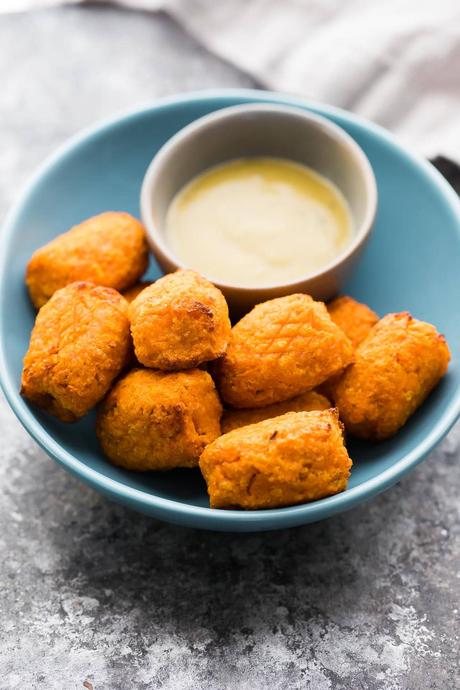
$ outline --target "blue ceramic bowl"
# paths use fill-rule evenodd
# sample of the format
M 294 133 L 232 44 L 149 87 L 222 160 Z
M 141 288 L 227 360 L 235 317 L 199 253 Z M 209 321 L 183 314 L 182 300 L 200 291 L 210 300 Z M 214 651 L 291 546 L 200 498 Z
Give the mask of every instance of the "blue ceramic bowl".
M 50 456 L 103 494 L 137 510 L 173 523 L 216 530 L 243 531 L 277 529 L 319 520 L 348 509 L 390 487 L 422 460 L 448 431 L 460 414 L 460 314 L 459 303 L 460 241 L 460 203 L 451 188 L 431 166 L 408 153 L 385 131 L 348 113 L 286 96 L 247 90 L 196 93 L 168 99 L 96 126 L 71 140 L 44 164 L 10 215 L 1 236 L 0 295 L 0 378 L 7 400 L 26 429 Z M 99 450 L 94 431 L 94 413 L 74 425 L 64 425 L 31 407 L 18 395 L 22 361 L 35 317 L 24 284 L 24 267 L 35 249 L 82 219 L 105 210 L 124 210 L 139 216 L 139 192 L 144 173 L 155 152 L 172 135 L 191 121 L 219 108 L 249 102 L 283 103 L 310 109 L 341 125 L 363 148 L 375 171 L 379 195 L 379 208 L 374 232 L 346 291 L 372 306 L 379 314 L 409 309 L 415 316 L 434 323 L 448 338 L 453 357 L 449 373 L 432 395 L 396 437 L 380 444 L 350 443 L 350 453 L 354 463 L 348 490 L 336 496 L 289 508 L 251 512 L 210 510 L 200 471 L 180 470 L 163 474 L 135 474 L 110 466 Z M 160 275 L 158 267 L 151 263 L 150 278 Z

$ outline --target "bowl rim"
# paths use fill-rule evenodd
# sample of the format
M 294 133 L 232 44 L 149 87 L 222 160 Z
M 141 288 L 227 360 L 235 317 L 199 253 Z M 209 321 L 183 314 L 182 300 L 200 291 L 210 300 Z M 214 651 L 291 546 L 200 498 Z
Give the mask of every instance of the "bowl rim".
M 300 276 L 292 280 L 267 283 L 255 286 L 250 286 L 235 282 L 223 281 L 214 276 L 205 276 L 224 292 L 233 291 L 256 294 L 281 288 L 295 292 L 304 288 L 306 283 L 315 281 L 345 264 L 369 238 L 376 217 L 378 201 L 377 184 L 371 164 L 361 146 L 340 126 L 323 116 L 300 107 L 281 103 L 270 103 L 260 102 L 226 106 L 198 118 L 180 129 L 167 140 L 154 155 L 146 171 L 141 185 L 140 196 L 141 217 L 146 229 L 150 244 L 171 264 L 178 268 L 184 269 L 188 267 L 175 253 L 169 245 L 154 218 L 152 193 L 162 173 L 162 169 L 169 157 L 185 144 L 214 124 L 229 121 L 230 127 L 233 119 L 252 113 L 263 117 L 268 114 L 278 113 L 289 118 L 297 118 L 327 132 L 333 139 L 341 144 L 343 152 L 350 156 L 362 173 L 365 202 L 365 212 L 362 220 L 355 228 L 351 239 L 342 251 L 320 269 Z
M 447 433 L 460 415 L 460 387 L 442 416 L 417 446 L 386 470 L 354 487 L 339 494 L 312 502 L 289 507 L 256 511 L 219 510 L 183 503 L 131 487 L 92 468 L 63 448 L 39 422 L 19 394 L 16 381 L 8 368 L 4 340 L 0 337 L 0 385 L 11 408 L 23 426 L 44 451 L 74 474 L 112 498 L 136 506 L 139 510 L 172 522 L 213 529 L 255 530 L 288 527 L 318 520 L 348 509 L 390 487 L 420 462 Z M 427 177 L 429 182 L 436 187 L 447 204 L 459 219 L 458 231 L 460 236 L 460 201 L 455 192 L 437 170 L 428 162 L 418 157 L 399 143 L 394 136 L 378 125 L 342 109 L 282 93 L 249 89 L 209 89 L 175 95 L 153 100 L 100 121 L 82 130 L 66 141 L 44 161 L 32 177 L 7 215 L 0 238 L 0 336 L 5 330 L 5 294 L 3 288 L 7 274 L 7 256 L 15 234 L 15 227 L 23 206 L 41 178 L 83 143 L 87 143 L 105 131 L 127 123 L 147 113 L 195 102 L 237 99 L 249 99 L 256 102 L 272 101 L 296 105 L 341 118 L 365 129 L 401 153 Z

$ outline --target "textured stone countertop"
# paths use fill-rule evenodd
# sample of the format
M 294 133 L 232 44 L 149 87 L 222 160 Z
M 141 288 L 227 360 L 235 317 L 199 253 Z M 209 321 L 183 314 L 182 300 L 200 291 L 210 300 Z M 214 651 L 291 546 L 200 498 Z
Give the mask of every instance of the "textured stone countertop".
M 123 690 L 157 688 L 168 690 L 361 690 L 453 690 L 460 687 L 458 653 L 460 569 L 459 470 L 460 426 L 456 427 L 438 449 L 404 481 L 371 502 L 328 521 L 282 532 L 247 535 L 207 533 L 170 526 L 125 510 L 88 489 L 47 458 L 21 428 L 2 398 L 0 402 L 0 690 Z M 65 138 L 101 117 L 158 95 L 202 87 L 252 85 L 250 80 L 200 49 L 165 17 L 93 6 L 0 17 L 0 209 L 2 216 L 36 166 Z

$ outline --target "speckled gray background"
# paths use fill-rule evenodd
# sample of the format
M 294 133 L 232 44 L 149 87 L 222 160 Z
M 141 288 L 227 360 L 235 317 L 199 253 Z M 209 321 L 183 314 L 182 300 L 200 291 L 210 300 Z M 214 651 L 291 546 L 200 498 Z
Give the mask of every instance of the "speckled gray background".
M 460 583 L 459 472 L 460 427 L 455 428 L 434 454 L 399 485 L 370 503 L 329 521 L 288 531 L 255 535 L 213 534 L 168 526 L 113 505 L 75 480 L 43 454 L 20 427 L 2 398 L 0 402 L 0 690 L 84 690 L 122 690 L 160 688 L 167 690 L 289 690 L 297 688 L 316 690 L 453 690 L 460 687 L 458 617 Z M 93 6 L 0 17 L 0 211 L 2 216 L 33 169 L 65 138 L 96 119 L 155 96 L 200 87 L 251 85 L 251 81 L 201 50 L 165 17 Z

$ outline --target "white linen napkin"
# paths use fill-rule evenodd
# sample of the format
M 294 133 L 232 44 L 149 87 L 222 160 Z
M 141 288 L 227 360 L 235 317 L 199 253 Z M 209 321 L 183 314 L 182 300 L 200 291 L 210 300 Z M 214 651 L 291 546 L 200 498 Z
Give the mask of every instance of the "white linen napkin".
M 460 0 L 306 0 L 118 0 L 117 4 L 132 8 L 166 11 L 209 50 L 252 75 L 266 88 L 300 94 L 310 99 L 344 107 L 379 123 L 396 133 L 407 145 L 430 157 L 441 154 L 460 160 Z M 8 11 L 58 4 L 60 0 L 1 0 L 0 10 Z M 79 0 L 61 0 L 73 4 Z

